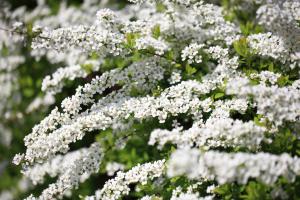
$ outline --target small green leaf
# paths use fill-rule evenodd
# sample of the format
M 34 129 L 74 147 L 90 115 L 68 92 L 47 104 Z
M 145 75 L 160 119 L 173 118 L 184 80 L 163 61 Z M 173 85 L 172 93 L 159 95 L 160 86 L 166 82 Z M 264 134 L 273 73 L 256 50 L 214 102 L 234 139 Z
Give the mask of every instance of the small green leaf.
M 142 94 L 144 93 L 140 90 L 140 89 L 133 86 L 130 91 L 130 96 L 135 97 L 137 97 L 141 95 Z
M 174 66 L 178 68 L 182 67 L 181 66 L 181 64 L 176 63 Z
M 247 39 L 246 38 L 242 38 L 238 40 L 233 43 L 234 48 L 235 50 L 240 56 L 245 57 L 249 57 L 250 55 L 250 51 L 248 45 Z
M 214 95 L 214 99 L 218 99 L 224 96 L 226 94 L 222 93 L 217 93 Z
M 271 62 L 268 67 L 268 70 L 272 72 L 274 72 L 274 66 L 273 62 Z
M 247 186 L 246 189 L 247 194 L 245 195 L 241 195 L 241 199 L 242 198 L 246 200 L 266 200 L 270 199 L 270 197 L 268 193 L 267 194 L 268 190 L 267 186 L 264 185 L 260 183 L 251 181 Z
M 92 52 L 90 55 L 91 60 L 92 59 L 96 59 L 94 60 L 99 59 L 100 56 L 99 55 L 97 52 Z
M 87 72 L 86 73 L 90 74 L 92 72 L 93 66 L 92 64 L 82 64 L 81 67 L 83 69 Z
M 288 75 L 286 76 L 281 76 L 277 79 L 278 85 L 282 87 L 283 86 L 287 85 L 289 81 L 289 76 Z
M 156 11 L 161 13 L 165 11 L 166 10 L 166 6 L 162 3 L 157 3 L 156 6 Z
M 197 70 L 198 69 L 194 68 L 188 64 L 186 66 L 186 71 L 188 75 L 191 75 L 197 72 Z
M 160 25 L 155 25 L 152 30 L 152 36 L 157 39 L 159 38 L 161 33 L 160 30 Z
M 265 126 L 266 124 L 260 120 L 263 116 L 262 115 L 258 115 L 254 117 L 254 123 L 259 126 Z
M 259 33 L 263 31 L 262 27 L 254 24 L 253 22 L 248 22 L 250 21 L 246 22 L 245 24 L 241 24 L 240 27 L 242 33 L 247 36 L 251 34 L 255 34 Z
M 130 48 L 133 48 L 135 46 L 136 42 L 135 42 L 138 37 L 138 34 L 131 33 L 127 33 L 126 35 L 126 39 L 127 43 L 126 45 Z
M 161 90 L 163 89 L 159 87 L 161 86 L 156 86 L 158 87 L 152 90 L 152 95 L 156 97 L 160 95 L 163 90 Z

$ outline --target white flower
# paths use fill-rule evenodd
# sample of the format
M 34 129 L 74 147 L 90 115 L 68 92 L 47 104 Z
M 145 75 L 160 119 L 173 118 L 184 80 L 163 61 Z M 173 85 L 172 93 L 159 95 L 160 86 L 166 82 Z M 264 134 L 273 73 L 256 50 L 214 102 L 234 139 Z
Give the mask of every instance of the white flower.
M 168 49 L 168 46 L 164 41 L 147 36 L 148 37 L 142 37 L 137 39 L 136 42 L 136 48 L 140 50 L 143 49 L 153 48 L 154 49 L 156 54 L 161 55 L 163 55 L 165 51 L 169 50 Z
M 247 40 L 249 44 L 249 46 L 254 52 L 254 53 L 265 57 L 267 56 L 271 57 L 275 59 L 278 59 L 284 63 L 288 58 L 288 48 L 287 48 L 283 39 L 277 36 L 271 35 L 273 34 L 269 32 L 267 33 L 254 34 L 249 36 L 248 36 Z
M 169 81 L 170 84 L 174 84 L 180 82 L 182 77 L 181 76 L 180 72 L 173 71 L 169 80 Z
M 188 60 L 188 61 L 190 64 L 195 63 L 201 63 L 202 61 L 202 57 L 199 51 L 206 45 L 202 44 L 193 43 L 183 49 L 181 54 L 182 60 Z

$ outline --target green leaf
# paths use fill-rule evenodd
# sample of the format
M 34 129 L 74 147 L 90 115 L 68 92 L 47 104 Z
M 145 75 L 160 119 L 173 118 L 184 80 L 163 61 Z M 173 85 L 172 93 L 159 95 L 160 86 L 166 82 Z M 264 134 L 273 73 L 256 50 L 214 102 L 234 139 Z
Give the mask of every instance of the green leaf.
M 174 60 L 175 59 L 174 56 L 175 58 L 174 53 L 173 51 L 169 51 L 167 52 L 166 52 L 165 56 L 166 56 L 168 60 Z M 175 64 L 175 68 L 177 65 L 179 64 Z M 179 66 L 181 66 L 180 63 Z
M 86 73 L 90 74 L 92 72 L 93 66 L 92 64 L 82 64 L 81 67 L 83 69 L 87 72 Z
M 194 68 L 188 64 L 186 64 L 186 68 L 185 68 L 188 75 L 191 75 L 197 72 L 197 70 L 198 69 Z
M 165 11 L 166 11 L 167 8 L 166 7 L 163 3 L 157 3 L 156 6 L 156 11 L 161 13 Z
M 158 87 L 152 90 L 152 95 L 156 97 L 160 95 L 163 90 L 160 86 L 156 86 Z
M 135 97 L 141 96 L 143 93 L 143 91 L 139 88 L 132 86 L 130 92 L 130 96 Z
M 139 36 L 138 34 L 132 33 L 127 33 L 126 36 L 126 42 L 127 42 L 126 46 L 130 48 L 134 48 L 135 44 L 136 44 L 136 40 Z
M 233 45 L 236 52 L 241 56 L 246 58 L 250 56 L 251 55 L 250 52 L 248 45 L 247 39 L 245 38 L 240 38 L 240 39 L 234 42 Z
M 299 140 L 292 132 L 289 128 L 281 128 L 278 133 L 277 132 L 274 138 L 272 138 L 272 143 L 270 144 L 266 144 L 263 149 L 265 151 L 267 151 L 274 154 L 280 154 L 284 152 L 288 152 L 292 154 L 297 154 L 298 148 L 300 148 L 299 144 Z
M 267 186 L 266 186 L 261 183 L 259 183 L 252 181 L 247 185 L 246 190 L 247 195 L 241 195 L 241 198 L 247 200 L 267 200 L 271 198 L 267 192 L 268 190 Z
M 223 184 L 225 185 L 222 185 L 218 187 L 217 186 L 214 190 L 215 193 L 220 195 L 224 195 L 230 192 L 230 186 L 227 184 Z
M 272 72 L 274 72 L 274 64 L 275 63 L 271 62 L 268 67 L 268 70 Z
M 259 126 L 265 126 L 266 124 L 265 123 L 260 121 L 260 120 L 262 117 L 262 115 L 257 115 L 259 116 L 255 116 L 254 119 L 255 124 Z
M 214 95 L 214 99 L 218 99 L 224 96 L 226 94 L 222 93 L 217 93 Z
M 235 199 L 239 196 L 241 191 L 239 190 L 243 189 L 237 185 L 233 184 L 231 184 L 227 183 L 227 184 L 222 185 L 214 189 L 214 192 L 222 197 L 223 198 L 219 198 L 221 199 L 230 200 Z
M 159 38 L 161 33 L 160 30 L 160 25 L 155 25 L 152 30 L 152 36 L 157 39 Z
M 279 86 L 282 86 L 280 87 L 287 85 L 289 82 L 289 75 L 285 76 L 280 76 L 277 81 Z
M 256 25 L 252 22 L 249 21 L 244 24 L 241 24 L 240 27 L 242 33 L 247 36 L 251 34 L 256 34 L 262 32 L 263 30 L 261 26 Z
M 97 52 L 92 52 L 90 55 L 91 60 L 92 59 L 96 59 L 94 60 L 99 59 L 100 56 L 99 55 Z

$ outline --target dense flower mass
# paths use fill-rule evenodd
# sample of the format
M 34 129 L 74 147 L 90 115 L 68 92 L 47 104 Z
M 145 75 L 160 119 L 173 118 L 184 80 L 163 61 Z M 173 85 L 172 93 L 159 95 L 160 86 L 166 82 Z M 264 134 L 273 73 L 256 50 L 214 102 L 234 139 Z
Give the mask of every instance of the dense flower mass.
M 94 0 L 54 2 L 39 0 L 36 5 L 19 7 L 8 2 L 1 5 L 0 20 L 0 148 L 12 153 L 0 155 L 0 173 L 9 184 L 0 184 L 0 200 L 24 199 L 31 200 L 75 199 L 102 200 L 136 199 L 147 200 L 278 199 L 299 199 L 300 167 L 300 6 L 299 0 L 229 0 L 219 1 L 197 0 L 140 0 L 118 1 Z M 11 174 L 20 174 L 11 179 Z M 11 162 L 22 167 L 11 166 Z
M 246 184 L 249 178 L 255 178 L 267 184 L 274 184 L 279 176 L 284 176 L 291 182 L 295 181 L 295 176 L 299 173 L 300 159 L 295 157 L 293 158 L 287 154 L 283 154 L 278 156 L 265 153 L 250 154 L 246 153 L 238 153 L 234 154 L 217 152 L 213 151 L 208 151 L 202 154 L 195 150 L 180 149 L 173 153 L 170 160 L 168 172 L 169 176 L 174 176 L 182 174 L 186 174 L 190 179 L 216 179 L 218 183 L 222 184 L 236 181 L 242 184 Z M 185 156 L 189 156 L 189 160 L 180 160 Z

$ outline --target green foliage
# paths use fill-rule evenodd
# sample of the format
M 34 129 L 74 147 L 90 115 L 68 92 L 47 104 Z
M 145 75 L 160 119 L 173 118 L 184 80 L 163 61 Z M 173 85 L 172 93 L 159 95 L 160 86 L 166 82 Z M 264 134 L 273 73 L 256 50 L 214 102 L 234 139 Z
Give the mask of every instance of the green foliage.
M 247 39 L 245 38 L 240 38 L 240 39 L 234 42 L 233 45 L 234 48 L 237 53 L 241 56 L 246 59 L 250 57 L 251 55 L 250 48 L 249 50 Z
M 139 36 L 139 34 L 129 33 L 127 33 L 126 36 L 127 44 L 125 44 L 125 48 L 126 47 L 130 49 L 133 49 L 136 43 L 135 41 Z
M 252 22 L 249 21 L 244 24 L 241 24 L 240 27 L 241 31 L 243 35 L 247 36 L 251 34 L 255 34 L 260 33 L 263 31 L 262 27 L 258 25 L 256 25 Z
M 220 198 L 225 200 L 240 199 L 240 195 L 244 189 L 243 185 L 241 188 L 239 185 L 232 183 L 233 184 L 226 183 L 228 184 L 224 184 L 214 189 L 214 191 Z
M 128 130 L 123 131 L 118 133 L 118 135 L 121 140 L 117 139 L 116 138 L 112 130 L 110 129 L 102 131 L 96 136 L 96 140 L 102 144 L 103 148 L 107 150 L 104 161 L 102 164 L 104 168 L 107 161 L 114 161 L 119 162 L 125 164 L 127 170 L 131 168 L 139 163 L 143 163 L 160 159 L 164 156 L 169 154 L 169 151 L 163 151 L 159 152 L 155 146 L 151 146 L 147 145 L 148 138 L 151 131 L 155 128 L 161 126 L 157 120 L 146 120 L 142 123 L 133 125 L 133 127 Z M 126 147 L 121 149 L 114 145 L 119 143 L 122 144 L 122 139 L 127 142 Z
M 269 188 L 263 184 L 258 182 L 250 181 L 246 187 L 245 189 L 246 193 L 245 195 L 241 195 L 241 198 L 247 200 L 271 200 L 271 197 L 268 191 Z
M 156 9 L 158 13 L 159 12 L 163 13 L 166 9 L 165 5 L 163 5 L 163 4 L 158 2 L 156 5 Z
M 295 132 L 286 127 L 289 127 L 287 126 L 283 128 L 282 128 L 276 133 L 271 137 L 272 141 L 270 144 L 265 144 L 263 147 L 264 150 L 268 152 L 270 152 L 274 154 L 280 154 L 286 152 L 296 156 L 300 156 L 300 141 L 298 136 L 297 138 L 297 134 L 300 134 Z
M 192 75 L 196 73 L 197 71 L 198 70 L 187 63 L 185 69 L 185 70 L 187 74 L 188 75 Z
M 160 30 L 160 26 L 159 25 L 155 25 L 153 29 L 152 30 L 152 36 L 157 39 L 159 38 L 161 33 Z
M 282 87 L 287 85 L 291 83 L 291 81 L 289 79 L 289 75 L 284 75 L 280 77 L 279 77 L 277 81 L 278 81 L 278 85 Z
M 267 186 L 259 182 L 254 181 L 250 181 L 247 185 L 243 186 L 235 183 L 230 183 L 224 184 L 214 189 L 214 191 L 221 199 L 230 200 L 234 199 L 235 200 L 270 200 L 272 199 L 270 195 L 270 188 Z

